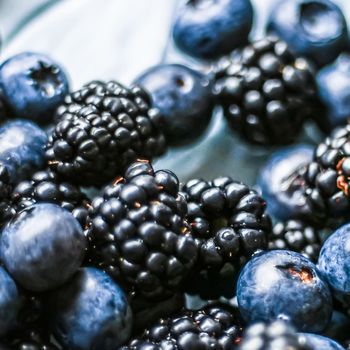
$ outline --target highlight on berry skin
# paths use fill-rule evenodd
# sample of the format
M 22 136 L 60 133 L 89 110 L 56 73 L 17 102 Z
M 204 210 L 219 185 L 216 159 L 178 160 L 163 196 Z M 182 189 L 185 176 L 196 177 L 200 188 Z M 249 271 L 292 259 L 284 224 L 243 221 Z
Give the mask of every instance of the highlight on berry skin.
M 106 0 L 98 4 L 92 1 L 0 0 L 0 8 L 0 290 L 0 350 L 350 350 L 350 73 L 349 0 L 160 0 L 144 1 Z

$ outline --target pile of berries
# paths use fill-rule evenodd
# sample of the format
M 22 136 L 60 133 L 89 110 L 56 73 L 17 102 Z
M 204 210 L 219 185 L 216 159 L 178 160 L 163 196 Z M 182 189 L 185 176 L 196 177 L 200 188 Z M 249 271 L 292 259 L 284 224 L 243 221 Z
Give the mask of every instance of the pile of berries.
M 253 7 L 249 0 L 188 0 L 178 9 L 173 28 L 173 40 L 180 50 L 201 62 L 197 69 L 178 64 L 164 64 L 149 68 L 128 87 L 116 81 L 91 81 L 75 91 L 70 90 L 67 76 L 58 64 L 43 54 L 19 53 L 0 64 L 0 111 L 3 122 L 0 131 L 0 349 L 27 350 L 343 350 L 350 345 L 350 126 L 346 119 L 350 114 L 350 59 L 346 52 L 350 43 L 346 21 L 341 9 L 329 0 L 281 0 L 270 13 L 265 38 L 254 42 L 248 39 L 253 23 Z M 162 167 L 162 157 L 168 148 L 187 147 L 204 137 L 214 113 L 222 113 L 226 129 L 253 152 L 258 147 L 270 152 L 272 147 L 289 145 L 273 153 L 259 173 L 255 187 L 224 174 L 204 180 L 199 172 L 190 179 L 179 179 L 175 173 Z M 304 138 L 305 144 L 298 144 L 301 133 L 311 124 L 320 128 L 321 140 Z

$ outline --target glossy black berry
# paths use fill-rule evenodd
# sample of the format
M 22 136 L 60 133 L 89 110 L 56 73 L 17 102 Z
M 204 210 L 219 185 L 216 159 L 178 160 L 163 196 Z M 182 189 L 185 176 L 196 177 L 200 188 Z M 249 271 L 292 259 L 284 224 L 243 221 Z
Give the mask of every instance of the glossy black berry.
M 131 165 L 126 171 L 124 177 L 116 180 L 114 184 L 107 186 L 100 197 L 94 198 L 89 214 L 90 220 L 87 234 L 90 241 L 90 252 L 89 257 L 92 264 L 103 269 L 115 279 L 124 285 L 127 291 L 132 291 L 146 298 L 165 298 L 178 288 L 196 261 L 197 255 L 197 246 L 190 232 L 190 228 L 185 219 L 187 212 L 187 206 L 185 200 L 178 192 L 179 183 L 177 178 L 172 172 L 165 170 L 154 171 L 150 163 L 139 161 Z
M 71 212 L 84 227 L 86 223 L 89 202 L 87 198 L 81 191 L 79 187 L 66 181 L 56 173 L 48 169 L 34 173 L 30 179 L 19 183 L 14 189 L 11 196 L 13 208 L 17 211 L 24 209 L 36 203 L 48 202 L 50 203 L 57 204 Z
M 234 292 L 234 280 L 241 264 L 254 253 L 267 247 L 267 235 L 271 229 L 270 217 L 265 213 L 265 202 L 257 193 L 244 184 L 233 180 L 227 176 L 209 181 L 194 179 L 185 184 L 182 190 L 188 203 L 188 219 L 191 225 L 192 233 L 200 247 L 199 254 L 199 260 L 195 271 L 190 277 L 185 286 L 190 293 L 198 293 L 207 298 L 212 298 L 221 295 L 231 296 Z M 209 288 L 214 279 L 215 283 Z
M 165 349 L 173 350 L 180 349 L 186 350 L 203 349 L 232 350 L 236 349 L 236 345 L 240 339 L 242 331 L 242 323 L 237 309 L 231 307 L 226 305 L 219 304 L 217 305 L 210 305 L 201 310 L 195 311 L 185 310 L 178 314 L 169 318 L 161 319 L 151 327 L 145 330 L 141 336 L 131 340 L 129 344 L 121 348 L 121 350 L 130 350 Z
M 116 82 L 112 81 L 106 83 L 96 81 L 83 86 L 81 90 L 76 91 L 65 99 L 65 104 L 58 108 L 57 115 L 58 122 L 55 127 L 48 142 L 46 152 L 48 163 L 53 170 L 71 181 L 80 185 L 97 186 L 102 185 L 122 173 L 126 166 L 138 158 L 151 159 L 165 152 L 165 140 L 161 130 L 162 119 L 157 110 L 151 108 L 151 103 L 148 94 L 139 87 L 134 86 L 129 89 Z
M 291 250 L 302 254 L 314 262 L 316 262 L 322 245 L 318 230 L 298 220 L 290 220 L 286 222 L 280 222 L 274 225 L 272 233 L 268 237 L 269 242 L 268 245 L 270 249 L 282 249 Z
M 323 119 L 317 95 L 317 90 L 311 66 L 306 60 L 294 57 L 290 52 L 286 43 L 273 37 L 267 37 L 244 48 L 239 52 L 233 52 L 231 56 L 222 58 L 213 68 L 214 81 L 213 92 L 224 109 L 224 114 L 232 130 L 249 142 L 267 145 L 288 144 L 294 141 L 300 132 L 306 119 L 312 116 Z

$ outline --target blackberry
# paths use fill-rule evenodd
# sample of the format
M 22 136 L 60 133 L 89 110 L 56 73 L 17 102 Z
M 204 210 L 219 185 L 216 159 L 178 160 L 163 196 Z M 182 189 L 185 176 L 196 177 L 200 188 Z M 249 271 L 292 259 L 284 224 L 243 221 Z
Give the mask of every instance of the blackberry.
M 102 185 L 122 173 L 125 167 L 138 158 L 150 159 L 165 152 L 165 140 L 161 130 L 162 118 L 156 109 L 151 108 L 151 100 L 147 93 L 141 88 L 137 86 L 133 86 L 129 89 L 114 81 L 106 82 L 93 81 L 84 86 L 79 90 L 66 97 L 64 104 L 58 108 L 57 115 L 58 121 L 49 139 L 46 152 L 48 163 L 52 170 L 80 185 L 95 186 Z
M 288 324 L 282 321 L 275 321 L 270 324 L 260 323 L 254 324 L 247 328 L 240 345 L 239 350 L 312 350 L 305 344 L 303 340 L 299 339 L 298 335 L 294 329 Z
M 5 340 L 5 344 L 12 350 L 59 350 L 59 348 L 51 341 L 49 336 L 43 334 L 40 330 L 34 328 L 21 332 L 17 332 L 12 334 Z
M 310 215 L 305 215 L 305 219 L 312 224 L 322 227 L 326 225 L 339 224 L 339 222 L 346 220 L 350 218 L 350 198 L 349 194 L 350 174 L 350 124 L 337 130 L 316 148 L 313 161 L 311 163 L 299 170 L 298 175 L 302 180 L 300 184 L 302 188 L 305 202 L 303 206 L 308 208 L 304 211 Z
M 210 305 L 203 309 L 198 311 L 193 311 L 185 310 L 179 314 L 169 318 L 161 319 L 154 325 L 150 328 L 145 330 L 141 336 L 130 341 L 128 345 L 119 349 L 122 350 L 158 350 L 162 349 L 175 350 L 179 349 L 184 350 L 202 349 L 233 350 L 240 339 L 242 331 L 242 327 L 240 317 L 237 309 L 221 304 Z
M 268 236 L 268 245 L 270 249 L 282 249 L 291 250 L 302 254 L 314 262 L 317 261 L 322 243 L 317 229 L 304 223 L 299 220 L 290 220 L 286 222 L 280 222 L 274 225 L 272 233 Z
M 80 222 L 83 226 L 86 224 L 87 214 L 87 210 L 89 202 L 86 196 L 81 192 L 80 188 L 64 180 L 56 173 L 48 169 L 34 173 L 30 180 L 20 182 L 15 188 L 12 193 L 12 202 L 17 211 L 19 211 L 39 202 L 47 202 L 57 204 L 71 212 Z
M 253 143 L 267 145 L 288 144 L 293 142 L 301 131 L 304 121 L 312 115 L 319 116 L 320 120 L 324 119 L 317 96 L 317 90 L 313 72 L 309 63 L 305 59 L 293 57 L 286 43 L 270 36 L 246 47 L 239 51 L 235 51 L 228 57 L 223 58 L 213 67 L 212 72 L 214 81 L 213 92 L 224 109 L 224 114 L 232 130 L 239 133 L 246 140 Z
M 87 234 L 90 244 L 90 253 L 88 257 L 93 265 L 103 269 L 121 284 L 129 292 L 134 292 L 141 297 L 154 298 L 167 297 L 177 290 L 186 275 L 195 263 L 197 254 L 197 246 L 190 233 L 189 226 L 185 219 L 187 208 L 184 198 L 178 193 L 179 185 L 177 177 L 169 171 L 165 170 L 154 171 L 150 163 L 138 161 L 128 167 L 123 178 L 118 178 L 115 182 L 104 189 L 103 195 L 94 199 L 89 214 L 90 219 Z
M 234 291 L 234 280 L 242 263 L 254 253 L 267 248 L 267 235 L 271 229 L 271 222 L 269 217 L 265 212 L 266 205 L 263 199 L 254 191 L 244 184 L 233 180 L 229 177 L 223 177 L 208 181 L 194 179 L 185 184 L 182 190 L 188 203 L 188 220 L 191 224 L 192 232 L 199 246 L 199 258 L 196 268 L 186 284 L 186 291 L 190 293 L 197 293 L 206 298 L 215 298 L 219 295 L 231 296 Z

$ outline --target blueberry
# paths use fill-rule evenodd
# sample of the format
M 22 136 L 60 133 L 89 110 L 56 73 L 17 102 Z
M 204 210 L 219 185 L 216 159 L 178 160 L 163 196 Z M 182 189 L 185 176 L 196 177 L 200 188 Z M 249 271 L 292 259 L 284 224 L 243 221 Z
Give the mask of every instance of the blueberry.
M 348 339 L 349 337 L 350 321 L 349 317 L 338 311 L 333 311 L 331 320 L 326 330 L 323 334 L 323 335 L 336 340 L 339 341 L 344 341 Z
M 350 301 L 350 224 L 346 224 L 338 229 L 327 239 L 322 248 L 319 256 L 318 267 L 326 280 L 328 281 L 329 285 L 333 288 L 335 296 L 342 301 L 346 300 Z
M 321 100 L 327 108 L 327 112 L 330 125 L 333 127 L 346 124 L 350 115 L 350 55 L 346 54 L 342 54 L 334 63 L 320 70 L 317 75 L 317 82 L 319 93 Z
M 55 110 L 63 101 L 69 90 L 67 77 L 61 68 L 50 58 L 44 55 L 36 53 L 26 52 L 14 56 L 6 60 L 0 67 L 0 86 L 6 103 L 14 117 L 21 118 L 30 119 L 38 123 L 45 124 L 52 122 Z
M 25 178 L 44 164 L 45 153 L 44 148 L 47 141 L 47 136 L 45 132 L 35 124 L 29 121 L 9 121 L 0 128 L 0 160 L 7 168 L 14 182 L 17 182 Z
M 213 108 L 210 85 L 208 78 L 204 75 L 194 70 L 182 65 L 176 64 L 169 64 L 167 65 L 161 65 L 150 68 L 137 79 L 137 83 L 146 88 L 150 93 L 153 100 L 153 106 L 159 109 L 165 120 L 164 132 L 169 145 L 177 146 L 189 143 L 200 137 L 208 125 L 212 116 Z
M 307 164 L 312 161 L 313 149 L 311 146 L 303 145 L 298 145 L 285 148 L 274 153 L 263 167 L 257 180 L 257 185 L 267 203 L 267 210 L 269 214 L 279 220 L 286 220 L 299 217 L 302 213 L 305 207 L 305 203 L 304 190 L 298 177 L 296 171 Z
M 345 350 L 344 348 L 333 340 L 329 338 L 315 334 L 301 333 L 299 335 L 300 340 L 304 343 L 305 343 L 309 346 L 311 350 Z
M 16 325 L 17 316 L 19 312 L 22 302 L 22 300 L 16 285 L 14 281 L 4 269 L 0 266 L 0 336 L 2 336 Z
M 72 215 L 71 213 L 57 205 L 44 203 L 46 204 L 36 204 L 22 211 L 13 219 L 8 224 L 4 229 L 0 238 L 0 246 L 1 258 L 7 269 L 18 283 L 28 290 L 35 291 L 45 291 L 56 287 L 67 281 L 76 271 L 80 266 L 84 256 L 86 245 L 86 240 L 80 224 Z
M 94 268 L 83 268 L 77 272 L 71 281 L 61 288 L 53 293 L 50 299 L 54 334 L 57 338 L 66 348 L 74 350 L 87 350 L 96 349 L 111 350 L 118 349 L 120 345 L 127 341 L 130 335 L 132 326 L 132 317 L 130 308 L 123 292 L 118 285 L 114 283 L 112 279 L 102 271 Z
M 300 254 L 285 250 L 275 250 L 259 254 L 247 263 L 240 274 L 237 287 L 237 300 L 242 315 L 247 322 L 262 321 L 270 321 L 280 318 L 291 322 L 299 331 L 320 332 L 328 325 L 332 311 L 332 297 L 327 283 L 322 280 L 320 273 L 312 262 Z
M 202 59 L 214 59 L 226 54 L 247 42 L 249 33 L 252 27 L 253 17 L 253 9 L 250 0 L 188 0 L 180 9 L 175 20 L 173 31 L 173 37 L 176 44 L 182 51 L 191 56 Z
M 349 41 L 348 37 L 346 20 L 340 8 L 331 1 L 327 0 L 280 0 L 274 7 L 270 15 L 268 26 L 268 31 L 273 32 L 283 39 L 296 54 L 307 57 L 314 61 L 317 65 L 321 66 L 332 62 L 343 50 L 347 48 Z

